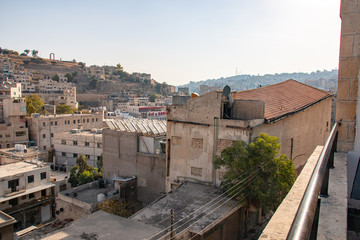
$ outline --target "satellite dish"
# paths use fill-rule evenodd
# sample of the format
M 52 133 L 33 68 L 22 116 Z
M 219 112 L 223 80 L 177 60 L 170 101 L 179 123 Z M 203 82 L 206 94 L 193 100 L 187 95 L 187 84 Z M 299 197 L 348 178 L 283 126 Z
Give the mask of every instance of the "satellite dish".
M 227 97 L 230 95 L 231 90 L 229 86 L 227 84 L 223 89 L 223 95 Z

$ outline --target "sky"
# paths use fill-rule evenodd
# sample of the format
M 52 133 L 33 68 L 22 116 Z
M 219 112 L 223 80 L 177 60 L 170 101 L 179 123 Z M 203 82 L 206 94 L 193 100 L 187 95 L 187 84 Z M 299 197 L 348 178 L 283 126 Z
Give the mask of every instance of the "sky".
M 59 1 L 39 0 L 3 0 L 1 5 L 0 24 L 1 30 L 0 47 L 20 51 L 37 49 L 40 57 L 48 58 L 50 53 L 55 53 L 56 59 L 81 61 L 89 65 L 115 65 L 120 63 L 127 72 L 149 72 L 156 81 L 176 85 L 185 84 L 189 82 L 245 74 L 259 75 L 289 72 L 310 72 L 318 70 L 331 70 L 338 67 L 341 21 L 339 16 L 340 0 L 160 0 L 102 0 L 63 0 Z

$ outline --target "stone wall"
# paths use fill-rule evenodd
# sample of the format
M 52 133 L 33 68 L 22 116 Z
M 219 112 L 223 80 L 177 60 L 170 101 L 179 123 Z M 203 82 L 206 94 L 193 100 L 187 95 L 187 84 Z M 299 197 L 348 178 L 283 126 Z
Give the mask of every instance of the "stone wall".
M 337 106 L 336 117 L 336 121 L 341 121 L 341 125 L 339 128 L 338 150 L 346 152 L 354 149 L 355 135 L 355 129 L 360 127 L 360 126 L 356 126 L 356 114 L 359 118 L 359 113 L 356 113 L 358 95 L 358 84 L 360 60 L 360 8 L 358 0 L 343 0 L 341 3 L 341 11 L 340 16 L 342 20 L 339 66 L 338 81 Z

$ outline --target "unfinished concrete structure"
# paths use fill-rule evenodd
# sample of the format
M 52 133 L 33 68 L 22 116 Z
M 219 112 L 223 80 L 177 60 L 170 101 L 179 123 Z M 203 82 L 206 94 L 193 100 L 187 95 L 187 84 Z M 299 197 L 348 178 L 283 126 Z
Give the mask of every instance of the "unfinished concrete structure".
M 0 212 L 0 235 L 1 239 L 12 240 L 14 237 L 14 225 L 16 221 L 14 218 L 8 215 L 1 211 Z
M 165 176 L 166 172 L 165 159 L 166 121 L 142 119 L 114 120 L 105 120 L 110 129 L 103 129 L 103 173 L 104 177 L 111 182 L 118 178 L 136 176 L 137 178 L 137 188 L 138 200 L 146 204 L 151 202 L 165 192 Z
M 224 148 L 232 145 L 233 141 L 242 140 L 248 143 L 254 140 L 261 131 L 280 138 L 281 152 L 286 154 L 294 161 L 294 165 L 299 171 L 317 144 L 323 144 L 330 131 L 331 109 L 331 94 L 327 92 L 311 87 L 293 80 L 289 80 L 281 83 L 261 88 L 236 93 L 228 91 L 214 91 L 189 100 L 183 105 L 173 105 L 168 108 L 167 141 L 167 192 L 184 180 L 216 185 L 220 184 L 224 172 L 220 169 L 215 172 L 213 162 L 216 154 L 220 154 Z M 314 137 L 309 139 L 309 134 Z

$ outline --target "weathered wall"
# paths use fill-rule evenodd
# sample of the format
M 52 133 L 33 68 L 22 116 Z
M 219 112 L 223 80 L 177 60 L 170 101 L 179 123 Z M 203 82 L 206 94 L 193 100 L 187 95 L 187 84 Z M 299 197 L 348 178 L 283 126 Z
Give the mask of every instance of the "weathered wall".
M 137 176 L 138 182 L 137 181 L 138 191 L 137 190 L 138 200 L 146 204 L 151 202 L 165 192 L 165 178 L 166 170 L 165 155 L 151 154 L 142 153 L 138 152 L 138 137 L 137 133 L 122 132 L 108 129 L 104 129 L 103 132 L 103 168 L 104 178 L 111 180 L 115 177 L 130 176 Z
M 360 67 L 360 8 L 358 0 L 341 0 L 341 10 L 340 15 L 342 22 L 339 63 L 338 84 L 337 101 L 336 120 L 342 122 L 339 128 L 338 150 L 346 152 L 354 149 L 355 134 L 356 116 L 360 119 L 360 111 L 356 112 L 358 97 L 360 97 L 358 93 L 359 65 Z M 357 129 L 360 127 L 358 120 Z M 356 138 L 360 138 L 359 133 Z
M 290 158 L 291 156 L 291 139 L 293 139 L 293 148 L 292 158 L 294 161 L 294 165 L 296 169 L 301 169 L 317 145 L 324 145 L 327 138 L 331 130 L 331 106 L 332 102 L 331 98 L 329 98 L 308 108 L 301 112 L 270 124 L 264 124 L 253 129 L 251 137 L 253 141 L 262 131 L 270 135 L 280 138 L 281 152 L 285 154 Z
M 0 233 L 1 239 L 7 240 L 11 240 L 13 239 L 14 229 L 13 224 L 0 228 Z

